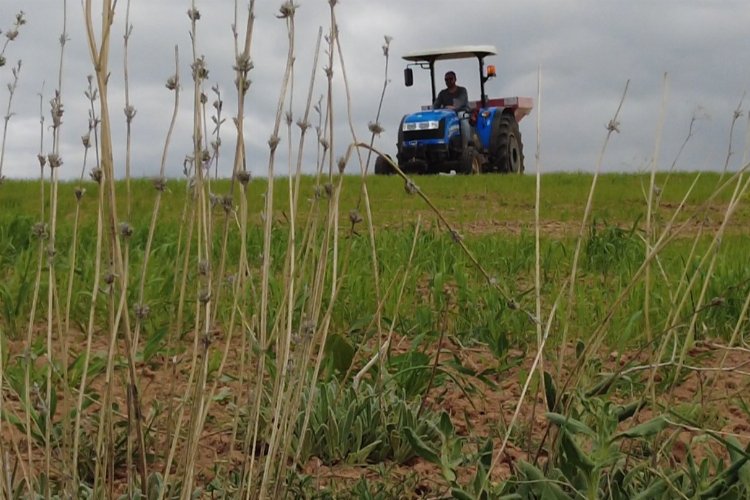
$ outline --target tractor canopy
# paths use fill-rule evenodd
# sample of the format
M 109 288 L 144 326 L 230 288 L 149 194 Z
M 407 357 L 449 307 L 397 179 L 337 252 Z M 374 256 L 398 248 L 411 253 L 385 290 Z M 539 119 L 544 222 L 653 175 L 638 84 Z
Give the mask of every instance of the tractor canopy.
M 497 54 L 497 49 L 491 45 L 462 45 L 442 48 L 417 51 L 408 53 L 402 56 L 403 59 L 411 63 L 405 70 L 405 80 L 408 87 L 413 81 L 412 69 L 409 66 L 418 66 L 425 69 L 429 69 L 430 74 L 432 97 L 433 103 L 436 98 L 435 67 L 435 61 L 458 59 L 477 58 L 479 65 L 480 83 L 482 100 L 484 100 L 484 84 L 489 77 L 494 76 L 494 67 L 492 67 L 493 74 L 484 76 L 484 58 L 488 56 Z

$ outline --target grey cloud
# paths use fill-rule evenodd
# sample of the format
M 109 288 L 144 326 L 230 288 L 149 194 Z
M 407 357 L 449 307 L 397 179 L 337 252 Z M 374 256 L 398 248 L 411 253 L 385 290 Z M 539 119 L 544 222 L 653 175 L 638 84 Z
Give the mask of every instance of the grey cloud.
M 352 100 L 352 120 L 359 140 L 369 140 L 368 122 L 374 121 L 383 82 L 383 35 L 393 36 L 386 100 L 379 123 L 386 129 L 375 145 L 392 154 L 400 116 L 430 101 L 426 75 L 418 74 L 415 88 L 403 87 L 401 54 L 417 49 L 459 44 L 495 44 L 500 53 L 489 62 L 498 67 L 498 78 L 487 83 L 490 96 L 517 95 L 537 96 L 538 69 L 542 76 L 541 129 L 542 166 L 550 170 L 592 170 L 626 81 L 632 82 L 621 115 L 621 133 L 613 136 L 603 167 L 608 170 L 635 171 L 645 168 L 652 157 L 662 98 L 662 74 L 669 73 L 669 88 L 660 164 L 668 167 L 682 143 L 693 115 L 698 115 L 695 132 L 678 167 L 686 169 L 723 168 L 733 112 L 748 85 L 746 73 L 750 55 L 744 47 L 750 4 L 738 1 L 714 2 L 695 1 L 625 2 L 584 0 L 579 2 L 534 0 L 513 4 L 488 0 L 464 2 L 462 14 L 446 19 L 445 12 L 455 12 L 455 3 L 444 0 L 381 1 L 343 0 L 336 11 Z M 178 122 L 167 160 L 169 175 L 181 175 L 182 161 L 191 150 L 192 96 L 188 3 L 173 0 L 131 3 L 130 17 L 133 30 L 129 48 L 130 98 L 138 112 L 133 125 L 133 174 L 147 176 L 157 173 L 173 103 L 173 95 L 163 85 L 174 71 L 174 45 L 179 45 L 182 91 Z M 5 53 L 9 64 L 0 70 L 0 104 L 4 107 L 10 64 L 23 58 L 21 81 L 14 103 L 3 174 L 12 177 L 37 176 L 36 155 L 39 149 L 39 96 L 43 89 L 44 114 L 57 82 L 63 4 L 52 0 L 4 0 L 0 27 L 7 27 L 16 11 L 25 9 L 29 23 Z M 250 168 L 256 176 L 264 172 L 287 49 L 285 22 L 274 17 L 281 2 L 258 2 L 251 56 L 254 62 L 245 128 Z M 226 176 L 236 137 L 231 119 L 237 107 L 233 83 L 234 43 L 230 26 L 234 21 L 234 2 L 197 2 L 200 14 L 197 55 L 205 55 L 210 74 L 206 87 L 210 108 L 212 84 L 221 87 L 224 103 L 223 148 L 220 168 Z M 65 49 L 64 80 L 63 175 L 71 179 L 80 175 L 83 152 L 79 138 L 87 129 L 88 103 L 82 95 L 92 68 L 83 30 L 80 4 L 68 2 L 68 43 Z M 318 28 L 328 29 L 329 7 L 323 0 L 300 0 L 297 13 L 293 108 L 295 121 L 303 115 Z M 125 3 L 119 1 L 111 57 L 111 105 L 118 158 L 124 158 L 124 103 L 122 38 L 124 33 Z M 351 139 L 338 55 L 335 59 L 335 156 L 341 155 Z M 533 168 L 537 115 L 533 113 L 521 123 L 529 167 Z M 479 92 L 474 62 L 455 62 L 460 80 L 474 97 Z M 328 64 L 324 41 L 317 69 L 313 102 L 327 91 L 322 68 Z M 309 131 L 304 170 L 311 173 L 316 159 L 315 132 Z M 747 120 L 741 119 L 735 127 L 735 149 L 741 150 Z M 240 2 L 237 22 L 242 44 L 247 10 Z M 48 129 L 44 149 L 51 147 Z M 317 125 L 317 115 L 311 114 L 310 121 Z

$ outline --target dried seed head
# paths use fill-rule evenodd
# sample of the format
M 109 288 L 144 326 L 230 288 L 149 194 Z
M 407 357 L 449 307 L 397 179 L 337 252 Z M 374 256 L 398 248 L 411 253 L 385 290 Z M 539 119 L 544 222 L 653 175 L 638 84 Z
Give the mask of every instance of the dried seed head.
M 347 161 L 346 157 L 341 156 L 337 161 L 337 166 L 340 173 L 344 173 L 346 167 Z
M 89 149 L 91 147 L 90 140 L 90 133 L 88 133 L 82 136 L 81 137 L 82 143 L 85 149 Z
M 175 75 L 169 77 L 165 85 L 168 90 L 173 91 L 177 88 L 178 84 L 178 77 Z
M 81 200 L 86 191 L 85 189 L 79 186 L 75 188 L 74 193 L 76 200 L 79 201 Z
M 133 229 L 128 222 L 123 222 L 119 224 L 119 231 L 120 237 L 126 240 L 130 238 L 131 237 L 133 233 Z
M 210 263 L 206 260 L 204 259 L 198 262 L 198 271 L 199 275 L 203 276 L 207 276 L 210 270 Z
M 134 312 L 137 319 L 142 320 L 146 319 L 150 313 L 150 307 L 146 304 L 136 304 L 134 307 Z
M 610 132 L 620 132 L 619 126 L 620 122 L 613 119 L 607 124 L 606 129 Z
M 325 191 L 326 195 L 328 198 L 332 197 L 334 188 L 333 189 L 333 184 L 329 183 L 326 183 L 324 186 Z
M 196 8 L 192 8 L 187 11 L 187 12 L 189 19 L 194 22 L 200 20 L 201 16 L 199 10 Z
M 0 55 L 0 67 L 4 66 L 6 63 L 6 58 L 4 56 Z
M 296 123 L 302 132 L 303 133 L 307 132 L 306 131 L 311 125 L 310 123 L 302 120 L 298 120 Z
M 104 283 L 108 285 L 112 285 L 114 283 L 116 275 L 112 272 L 111 271 L 104 274 L 103 279 Z
M 281 5 L 279 9 L 279 13 L 276 17 L 280 19 L 289 18 L 293 18 L 297 7 L 292 1 L 286 1 Z
M 462 238 L 458 231 L 451 229 L 450 232 L 452 238 L 454 242 L 459 243 L 461 242 Z
M 244 94 L 249 90 L 251 82 L 251 80 L 243 76 L 244 77 L 234 79 L 235 86 L 240 93 Z
M 32 236 L 36 238 L 41 240 L 45 240 L 49 237 L 48 228 L 47 224 L 42 222 L 36 222 L 32 227 Z
M 8 40 L 11 41 L 15 40 L 15 37 L 16 39 L 18 35 L 18 31 L 17 29 L 13 29 L 6 32 L 5 35 Z
M 92 168 L 91 173 L 90 171 L 89 175 L 94 182 L 99 183 L 101 182 L 103 175 L 102 169 L 98 167 L 94 167 L 96 168 Z
M 200 100 L 201 104 L 206 104 L 208 99 L 205 93 L 201 93 L 200 96 Z
M 385 42 L 383 46 L 382 47 L 384 56 L 388 58 L 389 52 L 389 47 L 391 42 L 393 38 L 391 36 L 385 35 L 384 38 Z
M 273 135 L 269 138 L 268 143 L 269 147 L 271 150 L 271 152 L 275 152 L 275 151 L 277 147 L 280 142 L 280 138 L 275 135 Z
M 157 191 L 162 192 L 166 191 L 166 179 L 162 177 L 157 177 L 159 178 L 154 178 L 152 181 L 154 187 Z
M 321 138 L 319 141 L 324 150 L 327 150 L 329 147 L 329 141 L 326 139 L 325 138 Z
M 349 213 L 349 218 L 352 225 L 354 225 L 363 221 L 363 219 L 358 210 L 354 209 L 352 209 Z
M 287 111 L 285 114 L 285 121 L 288 127 L 289 126 L 291 125 L 293 121 L 293 117 L 291 111 Z
M 419 189 L 417 185 L 410 179 L 408 179 L 405 184 L 405 190 L 407 194 L 412 195 L 413 195 L 419 192 Z
M 234 209 L 232 196 L 229 194 L 227 194 L 222 197 L 221 204 L 225 212 L 226 213 L 230 213 Z
M 209 201 L 212 209 L 216 207 L 220 202 L 221 201 L 219 196 L 213 193 L 209 193 Z
M 136 114 L 136 109 L 131 105 L 129 105 L 124 108 L 124 115 L 125 113 L 127 123 L 131 123 L 133 119 Z
M 209 72 L 205 64 L 205 60 L 203 56 L 201 56 L 194 61 L 191 65 L 193 79 L 196 81 L 208 79 Z
M 52 153 L 48 155 L 47 160 L 49 163 L 50 168 L 54 169 L 59 167 L 63 164 L 63 160 L 62 159 L 59 155 L 55 153 Z
M 251 179 L 251 175 L 250 172 L 246 171 L 238 171 L 236 175 L 237 180 L 244 186 L 245 186 L 249 183 Z
M 385 131 L 385 130 L 379 123 L 375 122 L 369 122 L 368 124 L 368 128 L 372 134 L 376 135 L 380 135 L 381 133 Z
M 200 303 L 205 305 L 209 302 L 211 298 L 211 294 L 209 290 L 201 290 L 198 296 L 198 299 Z
M 45 156 L 40 153 L 37 156 L 38 161 L 41 168 L 44 168 L 46 164 L 47 160 L 46 156 Z
M 250 57 L 249 53 L 244 52 L 237 56 L 233 69 L 238 72 L 245 74 L 254 68 L 254 65 Z

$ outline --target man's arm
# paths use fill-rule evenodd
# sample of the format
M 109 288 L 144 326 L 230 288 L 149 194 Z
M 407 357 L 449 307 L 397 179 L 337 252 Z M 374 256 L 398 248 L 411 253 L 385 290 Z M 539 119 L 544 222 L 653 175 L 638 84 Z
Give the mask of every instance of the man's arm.
M 458 87 L 458 90 L 456 94 L 453 99 L 453 108 L 457 111 L 469 111 L 468 95 L 467 91 L 465 87 Z
M 444 93 L 445 92 L 441 90 L 438 94 L 434 102 L 433 103 L 433 109 L 440 109 L 444 107 L 444 103 L 442 98 Z

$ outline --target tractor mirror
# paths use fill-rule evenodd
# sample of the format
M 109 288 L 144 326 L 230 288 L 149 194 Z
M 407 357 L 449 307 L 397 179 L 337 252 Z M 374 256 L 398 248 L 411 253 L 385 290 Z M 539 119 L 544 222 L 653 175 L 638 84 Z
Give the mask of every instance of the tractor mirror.
M 404 69 L 404 76 L 405 86 L 410 87 L 413 85 L 413 72 L 412 68 L 408 67 Z

